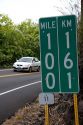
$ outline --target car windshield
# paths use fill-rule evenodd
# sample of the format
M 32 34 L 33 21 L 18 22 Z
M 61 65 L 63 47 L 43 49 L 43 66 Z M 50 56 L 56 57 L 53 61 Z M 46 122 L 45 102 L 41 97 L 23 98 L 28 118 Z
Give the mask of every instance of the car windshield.
M 19 62 L 32 62 L 32 58 L 22 58 L 17 61 Z

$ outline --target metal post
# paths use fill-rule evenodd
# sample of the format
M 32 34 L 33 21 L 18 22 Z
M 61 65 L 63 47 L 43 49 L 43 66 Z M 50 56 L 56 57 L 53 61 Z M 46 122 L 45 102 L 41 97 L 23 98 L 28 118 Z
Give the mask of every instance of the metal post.
M 49 125 L 49 113 L 48 108 L 48 104 L 45 104 L 45 125 Z
M 79 121 L 78 114 L 78 109 L 77 98 L 77 94 L 74 94 L 73 98 L 74 96 L 74 107 L 75 119 L 75 125 L 79 125 Z

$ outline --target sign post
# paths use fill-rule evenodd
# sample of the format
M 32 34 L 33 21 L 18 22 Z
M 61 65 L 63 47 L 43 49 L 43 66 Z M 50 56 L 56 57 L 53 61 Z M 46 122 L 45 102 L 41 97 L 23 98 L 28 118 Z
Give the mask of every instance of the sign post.
M 64 16 L 56 17 L 42 18 L 39 20 L 40 32 L 40 42 L 41 60 L 42 80 L 42 88 L 43 92 L 48 92 L 71 93 L 75 93 L 79 92 L 79 88 L 78 67 L 77 48 L 76 28 L 76 17 L 73 15 L 69 16 Z
M 54 95 L 51 93 L 40 93 L 39 96 L 39 103 L 43 105 L 48 104 L 49 105 L 54 104 Z
M 48 104 L 45 104 L 45 125 L 49 125 L 49 113 Z
M 39 102 L 41 105 L 45 105 L 45 125 L 49 125 L 49 109 L 48 105 L 54 104 L 54 95 L 51 93 L 40 93 L 39 96 Z
M 52 17 L 45 18 L 41 18 L 39 21 L 40 33 L 40 42 L 41 60 L 41 64 L 42 82 L 42 88 L 43 92 L 50 92 L 67 93 L 78 93 L 79 91 L 79 83 L 78 70 L 78 66 L 77 47 L 77 42 L 76 25 L 77 27 L 76 20 L 76 16 L 72 15 L 68 16 Z M 74 100 L 75 118 L 75 123 L 77 118 L 77 122 L 76 125 L 79 125 L 78 115 L 77 104 L 76 94 L 74 94 Z
M 75 120 L 75 125 L 79 125 L 79 121 L 78 114 L 78 107 L 77 98 L 77 94 L 75 94 L 73 95 L 74 101 L 74 108 Z

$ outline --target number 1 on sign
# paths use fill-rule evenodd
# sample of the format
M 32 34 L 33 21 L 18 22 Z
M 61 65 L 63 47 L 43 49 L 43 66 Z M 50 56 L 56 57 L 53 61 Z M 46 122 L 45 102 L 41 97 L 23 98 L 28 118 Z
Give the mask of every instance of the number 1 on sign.
M 47 34 L 48 40 L 48 49 L 51 49 L 51 39 L 50 41 L 51 37 L 50 39 L 50 33 Z
M 71 72 L 69 72 L 68 74 L 67 72 L 68 79 L 69 89 L 71 89 Z
M 71 48 L 70 47 L 69 40 L 69 32 L 66 32 L 65 35 L 66 35 L 67 45 L 67 49 Z

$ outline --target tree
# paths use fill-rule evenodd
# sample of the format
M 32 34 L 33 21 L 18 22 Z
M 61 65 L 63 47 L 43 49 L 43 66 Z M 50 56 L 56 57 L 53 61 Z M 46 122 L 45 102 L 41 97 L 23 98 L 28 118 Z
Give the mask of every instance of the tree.
M 39 58 L 40 54 L 39 45 L 39 32 L 38 25 L 34 23 L 30 20 L 27 20 L 23 21 L 19 26 L 18 24 L 18 29 L 23 33 L 25 41 L 24 47 L 25 51 L 26 54 L 27 52 L 27 55 L 31 56 L 35 56 Z
M 82 60 L 83 62 L 83 0 L 81 0 L 81 16 L 79 30 L 80 28 L 79 32 L 80 30 L 79 34 L 79 38 L 80 36 L 79 40 L 80 38 L 80 60 Z
M 66 0 L 68 1 L 64 0 L 58 0 L 60 1 L 57 1 L 61 3 L 58 5 L 54 5 L 55 9 L 56 9 L 61 13 L 59 14 L 66 15 L 75 14 L 78 18 L 80 14 L 80 7 L 81 9 L 80 4 L 81 0 Z
M 40 54 L 39 49 L 39 32 L 38 25 L 34 23 L 30 20 L 26 20 L 21 23 L 22 24 L 16 25 L 14 24 L 10 18 L 6 15 L 0 14 L 0 67 L 6 65 L 6 66 L 8 65 L 12 65 L 12 62 L 13 64 L 15 60 L 23 56 L 35 56 L 39 58 Z

